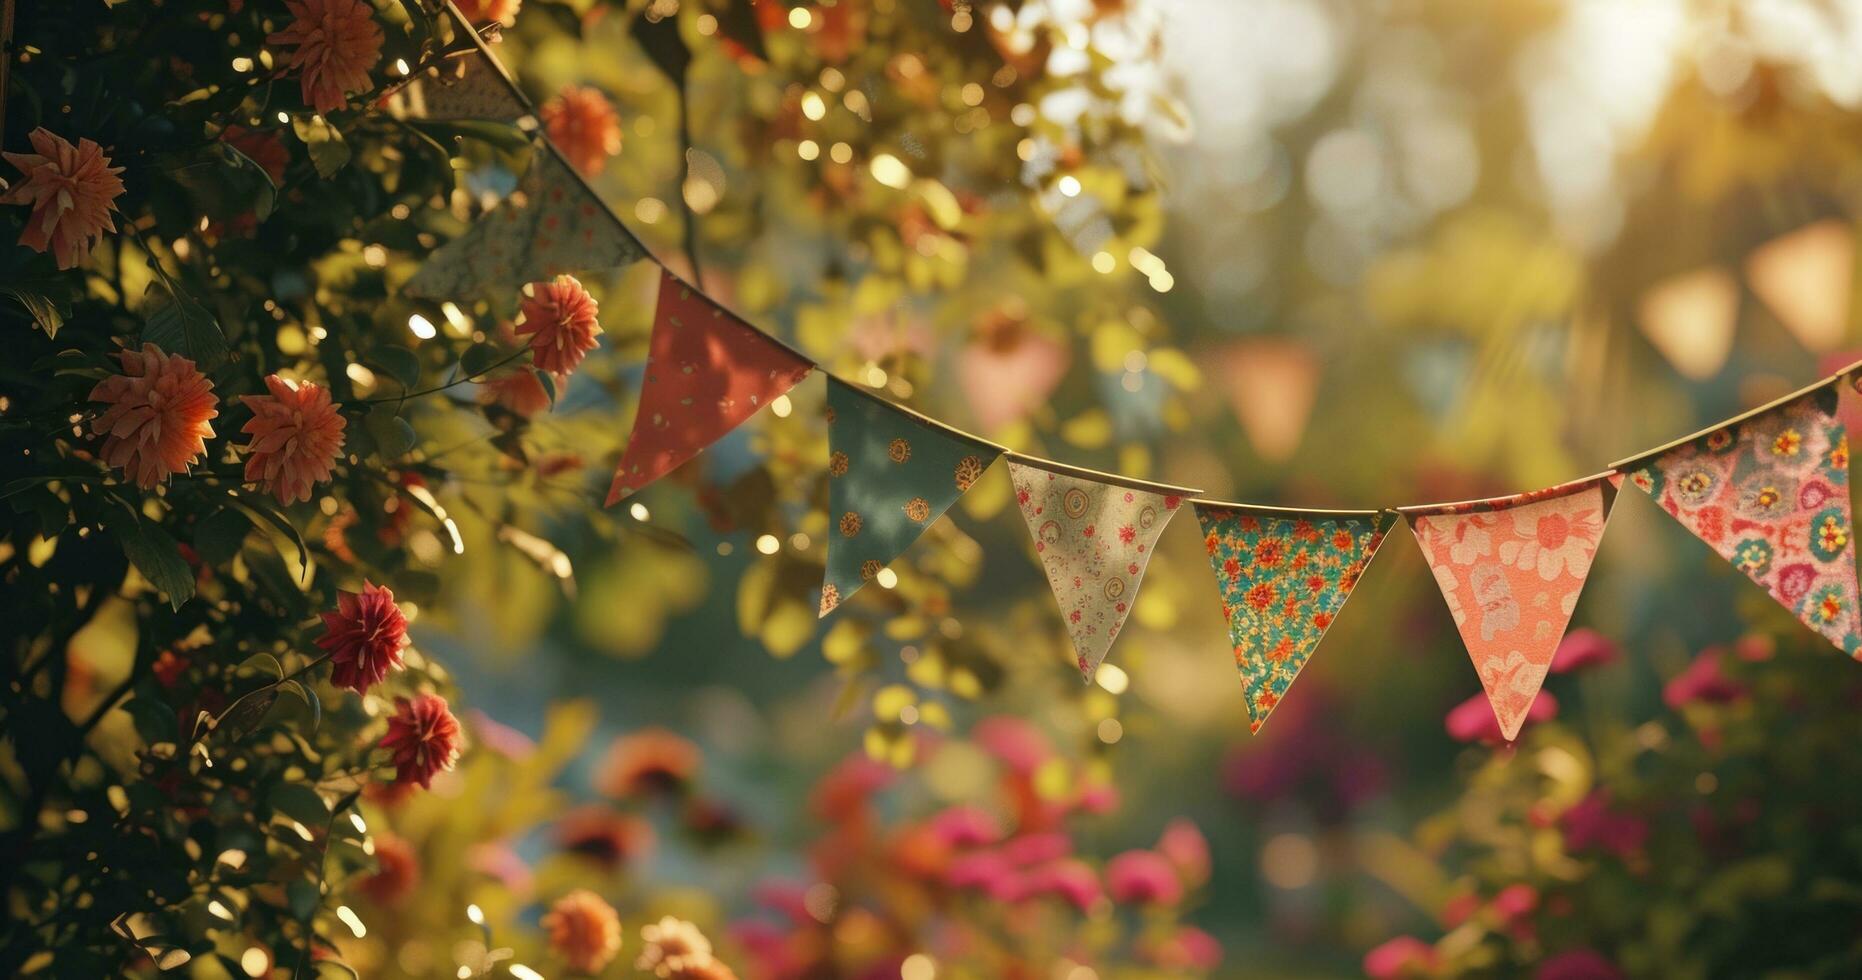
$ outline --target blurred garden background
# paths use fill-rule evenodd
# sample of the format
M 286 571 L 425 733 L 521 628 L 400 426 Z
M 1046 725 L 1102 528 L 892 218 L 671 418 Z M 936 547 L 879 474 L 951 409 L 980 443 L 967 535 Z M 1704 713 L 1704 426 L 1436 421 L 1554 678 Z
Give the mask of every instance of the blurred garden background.
M 351 457 L 333 492 L 283 511 L 321 582 L 391 584 L 410 620 L 411 656 L 465 725 L 465 754 L 421 792 L 351 795 L 367 850 L 327 865 L 313 911 L 267 895 L 330 939 L 327 955 L 363 976 L 962 977 L 1843 976 L 1862 972 L 1862 672 L 1637 492 L 1624 494 L 1532 724 L 1504 747 L 1455 627 L 1407 531 L 1398 529 L 1274 717 L 1251 736 L 1217 591 L 1193 526 L 1168 527 L 1108 666 L 1085 686 L 1001 465 L 834 616 L 816 621 L 827 518 L 822 383 L 812 377 L 689 465 L 609 511 L 598 507 L 633 414 L 659 272 L 644 264 L 580 277 L 600 300 L 602 340 L 570 382 L 459 384 L 408 409 L 405 454 L 367 419 L 380 466 Z M 1352 2 L 1341 0 L 476 0 L 461 4 L 589 183 L 663 263 L 842 378 L 1019 450 L 1254 503 L 1367 508 L 1510 493 L 1571 480 L 1796 388 L 1862 357 L 1855 238 L 1862 207 L 1862 5 L 1849 0 L 1587 0 Z M 424 250 L 517 181 L 520 134 L 375 118 L 373 101 L 313 115 L 289 81 L 254 115 L 270 128 L 220 137 L 271 174 L 272 217 L 189 211 L 134 182 L 138 129 L 52 66 L 60 14 L 24 3 L 5 144 L 66 119 L 132 164 L 122 225 L 143 235 L 70 284 L 71 325 L 51 335 L 11 308 L 34 359 L 81 339 L 86 301 L 128 309 L 152 278 L 135 259 L 199 266 L 196 293 L 240 289 L 251 332 L 221 308 L 228 338 L 253 365 L 321 364 L 348 399 L 399 391 L 374 348 L 393 343 L 437 372 L 455 347 L 499 338 L 497 301 L 434 312 L 398 292 Z M 250 61 L 297 11 L 280 2 L 108 4 L 102 60 Z M 202 889 L 127 969 L 221 976 L 310 975 L 277 931 Z M 147 686 L 169 607 L 147 598 L 93 608 L 54 696 L 79 721 L 124 676 L 179 709 L 207 677 Z M 101 798 L 152 738 L 124 709 L 86 726 L 70 799 Z M 59 975 L 60 922 L 15 893 L 10 968 Z M 200 589 L 284 588 L 299 567 L 269 555 L 268 531 Z M 374 72 L 407 74 L 428 5 L 369 4 L 390 40 Z M 619 956 L 569 930 L 563 897 L 584 889 L 619 913 Z M 720 975 L 669 964 L 663 916 L 709 940 Z M 174 71 L 150 113 L 228 111 Z M 5 565 L 62 540 L 19 505 Z M 10 704 L 8 818 L 35 797 Z M 16 405 L 53 397 L 24 375 L 6 368 Z M 163 963 L 168 938 L 219 950 Z M 103 846 L 53 819 L 74 855 Z M 15 692 L 52 689 L 18 664 Z M 361 731 L 388 708 L 346 708 Z M 110 329 L 76 344 L 101 358 Z

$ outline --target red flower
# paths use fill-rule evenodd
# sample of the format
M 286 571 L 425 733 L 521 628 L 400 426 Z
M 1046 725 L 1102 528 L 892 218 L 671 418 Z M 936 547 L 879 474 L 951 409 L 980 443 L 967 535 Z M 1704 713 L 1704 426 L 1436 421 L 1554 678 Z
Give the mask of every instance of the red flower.
M 395 712 L 389 719 L 387 732 L 379 744 L 390 751 L 397 773 L 396 782 L 416 782 L 424 788 L 429 788 L 432 777 L 439 772 L 451 769 L 459 753 L 461 745 L 461 730 L 445 699 L 437 695 L 423 693 L 412 699 L 396 698 Z
M 1257 583 L 1246 595 L 1246 602 L 1257 611 L 1264 611 L 1273 605 L 1276 598 L 1275 591 L 1269 583 Z
M 1569 633 L 1560 641 L 1549 668 L 1551 673 L 1566 673 L 1594 666 L 1603 666 L 1614 662 L 1620 658 L 1620 649 L 1607 637 L 1594 629 L 1582 628 Z
M 694 777 L 702 760 L 699 748 L 687 739 L 664 729 L 648 728 L 616 739 L 611 745 L 596 781 L 599 792 L 618 799 L 649 793 L 678 791 Z
M 27 135 L 34 153 L 3 153 L 5 160 L 21 170 L 23 176 L 0 197 L 0 203 L 29 205 L 31 209 L 19 242 L 23 246 L 42 253 L 51 251 L 60 270 L 77 266 L 106 231 L 116 230 L 110 214 L 115 208 L 113 201 L 125 191 L 120 167 L 113 167 L 98 143 L 81 137 L 76 146 L 40 126 Z
M 1363 961 L 1363 971 L 1373 980 L 1401 980 L 1433 973 L 1439 962 L 1439 955 L 1433 946 L 1411 936 L 1399 936 L 1380 945 L 1366 954 Z
M 1543 960 L 1534 974 L 1534 980 L 1623 980 L 1625 973 L 1602 955 L 1592 950 L 1580 948 L 1565 951 Z
M 420 871 L 417 857 L 409 842 L 391 834 L 379 833 L 373 837 L 374 854 L 377 864 L 377 871 L 359 881 L 358 888 L 375 903 L 383 905 L 396 905 L 413 892 L 420 881 Z
M 1122 543 L 1129 544 L 1135 540 L 1135 529 L 1129 525 L 1124 525 L 1119 528 L 1118 535 Z
M 401 665 L 401 650 L 407 643 L 405 618 L 394 602 L 393 591 L 366 581 L 362 593 L 340 592 L 338 611 L 322 613 L 325 632 L 314 642 L 328 653 L 333 666 L 331 681 L 333 685 L 363 693 Z
M 1117 855 L 1107 864 L 1106 881 L 1108 891 L 1114 900 L 1122 903 L 1172 905 L 1182 900 L 1184 888 L 1176 870 L 1166 858 L 1152 851 L 1134 850 Z
M 213 386 L 189 358 L 165 353 L 153 343 L 145 343 L 139 351 L 119 351 L 124 373 L 106 378 L 93 387 L 88 399 L 108 405 L 91 423 L 93 433 L 105 438 L 99 454 L 104 463 L 120 470 L 139 486 L 149 490 L 205 455 L 205 440 L 215 434 L 209 422 L 218 415 Z
M 569 85 L 540 108 L 540 116 L 549 136 L 576 169 L 585 175 L 594 176 L 604 169 L 608 159 L 621 151 L 622 133 L 619 116 L 606 97 L 594 87 Z
M 539 369 L 558 375 L 567 375 L 574 371 L 588 352 L 598 346 L 597 338 L 602 332 L 598 319 L 598 305 L 578 280 L 569 275 L 560 275 L 551 281 L 531 283 L 520 306 L 521 320 L 515 328 L 519 335 L 528 335 L 534 363 Z
M 286 29 L 266 36 L 266 44 L 294 48 L 285 60 L 284 68 L 300 72 L 301 99 L 319 112 L 325 113 L 345 107 L 348 93 L 365 91 L 371 87 L 370 70 L 378 63 L 384 34 L 373 18 L 373 8 L 363 0 L 286 0 L 286 6 L 295 19 Z
M 639 816 L 614 811 L 602 805 L 586 805 L 569 810 L 558 820 L 554 829 L 555 840 L 563 850 L 587 857 L 607 869 L 617 869 L 650 853 L 657 837 L 651 824 Z
M 1637 815 L 1611 811 L 1610 806 L 1610 793 L 1600 788 L 1565 811 L 1559 818 L 1567 849 L 1572 851 L 1603 850 L 1624 859 L 1639 851 L 1647 840 L 1649 829 L 1647 822 Z
M 1717 649 L 1709 649 L 1701 652 L 1689 666 L 1665 685 L 1663 692 L 1664 702 L 1673 710 L 1692 703 L 1729 703 L 1740 699 L 1746 694 L 1745 688 L 1726 676 L 1721 667 L 1721 652 Z
M 506 27 L 513 27 L 523 0 L 456 0 L 458 8 L 468 21 L 477 24 L 494 22 Z

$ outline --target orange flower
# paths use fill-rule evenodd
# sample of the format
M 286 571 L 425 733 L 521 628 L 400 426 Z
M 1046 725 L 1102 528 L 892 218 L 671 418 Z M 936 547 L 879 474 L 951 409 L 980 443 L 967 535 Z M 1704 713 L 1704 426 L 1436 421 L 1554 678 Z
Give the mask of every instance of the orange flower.
M 564 153 L 573 166 L 585 175 L 594 176 L 603 170 L 608 158 L 621 152 L 622 134 L 619 117 L 609 100 L 597 89 L 587 86 L 568 85 L 555 97 L 541 107 L 540 115 L 550 138 Z
M 542 370 L 558 375 L 568 375 L 577 367 L 587 353 L 598 345 L 597 337 L 603 332 L 597 320 L 598 306 L 579 281 L 568 275 L 559 275 L 552 281 L 531 283 L 520 307 L 521 318 L 515 329 L 519 335 L 528 335 L 535 365 Z
M 98 144 L 82 137 L 76 146 L 40 126 L 27 136 L 35 152 L 0 154 L 22 172 L 22 178 L 0 198 L 0 203 L 29 205 L 32 209 L 19 243 L 40 253 L 51 251 L 60 270 L 79 265 L 105 231 L 115 231 L 111 215 L 114 200 L 124 192 L 120 166 L 114 168 Z
M 548 933 L 550 948 L 566 960 L 573 971 L 589 974 L 598 973 L 618 955 L 622 946 L 621 922 L 615 910 L 595 893 L 578 888 L 558 899 L 539 922 Z
M 468 21 L 475 24 L 495 22 L 505 27 L 513 27 L 523 0 L 456 0 L 458 8 Z
M 370 70 L 378 63 L 384 35 L 373 18 L 373 8 L 363 0 L 286 0 L 286 6 L 295 19 L 286 29 L 267 35 L 266 44 L 295 48 L 285 61 L 285 69 L 299 71 L 302 102 L 324 113 L 345 107 L 348 93 L 366 91 L 371 87 Z
M 645 857 L 654 848 L 655 834 L 651 823 L 636 815 L 617 812 L 599 804 L 590 804 L 570 810 L 557 820 L 553 836 L 563 850 L 587 857 L 610 871 Z
M 363 694 L 401 664 L 401 648 L 407 644 L 405 617 L 395 604 L 392 591 L 365 581 L 362 593 L 340 592 L 338 611 L 321 613 L 325 630 L 315 643 L 329 653 L 333 665 L 331 684 Z
M 536 372 L 526 367 L 520 367 L 481 381 L 478 396 L 479 403 L 487 405 L 496 404 L 523 418 L 528 418 L 551 409 L 551 399 Z M 561 398 L 568 385 L 568 376 L 552 375 L 557 398 Z
M 636 969 L 649 972 L 663 980 L 735 980 L 734 972 L 713 957 L 711 943 L 694 924 L 666 915 L 659 922 L 645 926 L 640 930 L 644 946 L 636 962 Z
M 346 423 L 326 388 L 310 383 L 295 385 L 274 374 L 264 378 L 270 396 L 241 396 L 241 400 L 255 415 L 240 430 L 252 438 L 244 448 L 249 454 L 245 469 L 245 480 L 274 495 L 283 505 L 310 498 L 312 485 L 330 480 L 332 464 L 343 446 Z
M 701 760 L 699 748 L 686 739 L 664 729 L 649 728 L 616 739 L 609 750 L 597 781 L 597 788 L 609 797 L 624 798 L 644 793 L 679 789 L 695 775 Z
M 459 753 L 462 740 L 460 727 L 444 698 L 425 692 L 412 699 L 396 698 L 395 712 L 389 719 L 387 732 L 379 744 L 390 751 L 397 771 L 396 782 L 417 782 L 422 788 L 430 788 L 431 778 L 439 772 L 451 769 Z
M 212 384 L 185 356 L 167 354 L 153 344 L 145 343 L 139 352 L 126 350 L 117 353 L 125 372 L 96 384 L 88 399 L 109 405 L 92 423 L 93 433 L 105 437 L 100 455 L 106 464 L 120 469 L 144 489 L 152 488 L 174 473 L 181 472 L 205 454 L 205 440 L 215 434 L 208 422 L 219 414 Z

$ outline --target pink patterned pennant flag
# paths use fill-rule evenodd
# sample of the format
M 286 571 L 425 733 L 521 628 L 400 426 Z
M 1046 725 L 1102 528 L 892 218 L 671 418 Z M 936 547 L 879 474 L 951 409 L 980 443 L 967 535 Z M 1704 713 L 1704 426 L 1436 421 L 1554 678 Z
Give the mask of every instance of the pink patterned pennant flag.
M 1848 451 L 1835 386 L 1827 386 L 1750 419 L 1726 427 L 1664 453 L 1630 471 L 1630 481 L 1811 628 L 1849 655 L 1862 657 L 1862 633 L 1857 625 L 1858 587 L 1848 482 Z
M 1059 605 L 1076 653 L 1076 662 L 1086 681 L 1090 682 L 1127 618 L 1157 539 L 1179 507 L 1182 498 L 1097 482 L 1010 461 L 1009 468 L 1020 510 L 1035 540 L 1035 548 Z
M 1516 496 L 1449 506 L 1427 513 L 1408 512 L 1409 523 L 1449 607 L 1492 706 L 1504 737 L 1511 742 L 1517 735 L 1538 692 L 1575 607 L 1605 528 L 1622 476 L 1613 474 Z
M 813 365 L 729 313 L 669 273 L 663 272 L 638 411 L 606 502 L 610 506 L 688 460 L 803 379 Z

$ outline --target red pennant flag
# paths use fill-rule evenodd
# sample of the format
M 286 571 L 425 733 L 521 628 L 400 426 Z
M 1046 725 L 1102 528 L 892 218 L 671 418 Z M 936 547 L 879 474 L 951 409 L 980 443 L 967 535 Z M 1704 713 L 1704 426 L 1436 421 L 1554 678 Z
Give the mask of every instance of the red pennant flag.
M 803 379 L 813 365 L 723 309 L 669 273 L 663 273 L 638 412 L 606 502 L 610 506 L 681 465 Z
M 1622 477 L 1614 474 L 1524 494 L 1405 513 L 1454 618 L 1507 741 L 1515 739 L 1545 677 L 1589 573 Z

